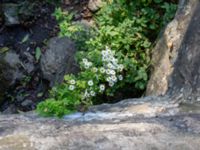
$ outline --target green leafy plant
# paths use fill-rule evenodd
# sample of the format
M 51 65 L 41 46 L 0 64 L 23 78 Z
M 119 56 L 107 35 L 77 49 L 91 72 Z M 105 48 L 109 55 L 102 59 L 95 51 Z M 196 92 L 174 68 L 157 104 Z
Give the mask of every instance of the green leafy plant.
M 43 102 L 38 105 L 38 109 L 41 114 L 48 115 L 55 115 L 59 117 L 66 113 L 70 113 L 78 109 L 82 109 L 92 104 L 92 101 L 96 95 L 104 93 L 111 96 L 114 92 L 109 89 L 119 86 L 119 84 L 123 79 L 123 73 L 124 65 L 120 64 L 118 59 L 115 58 L 115 52 L 111 50 L 108 47 L 100 53 L 99 51 L 94 51 L 90 53 L 91 59 L 83 58 L 80 63 L 81 71 L 77 76 L 71 75 L 65 75 L 65 82 L 59 86 L 55 87 L 51 90 L 51 98 Z M 58 107 L 59 111 L 55 113 Z M 53 107 L 57 102 L 59 103 Z
M 80 48 L 76 58 L 80 65 L 81 70 L 79 74 L 75 75 L 65 75 L 65 81 L 60 85 L 55 86 L 50 92 L 50 98 L 38 105 L 38 112 L 44 115 L 52 115 L 60 117 L 64 115 L 78 110 L 81 111 L 85 110 L 89 106 L 97 102 L 100 95 L 113 96 L 121 89 L 123 89 L 125 95 L 132 88 L 131 92 L 143 91 L 145 89 L 148 79 L 148 70 L 150 63 L 150 51 L 159 31 L 168 21 L 172 19 L 176 9 L 176 5 L 173 3 L 165 2 L 162 0 L 118 0 L 113 1 L 111 0 L 107 0 L 104 7 L 98 12 L 95 18 L 97 26 L 92 31 L 89 38 L 85 38 L 82 40 Z M 73 16 L 61 11 L 61 9 L 57 9 L 55 15 L 60 24 L 60 36 L 67 36 L 79 42 L 77 35 L 83 28 L 72 22 Z
M 57 21 L 58 21 L 60 30 L 59 35 L 59 36 L 63 37 L 64 36 L 70 37 L 71 39 L 75 41 L 78 49 L 84 50 L 86 49 L 84 45 L 86 40 L 91 36 L 91 32 L 90 32 L 89 28 L 88 28 L 82 24 L 78 22 L 73 22 L 73 20 L 74 14 L 67 11 L 62 11 L 62 9 L 60 8 L 56 8 L 55 13 L 54 11 L 53 17 L 54 15 Z

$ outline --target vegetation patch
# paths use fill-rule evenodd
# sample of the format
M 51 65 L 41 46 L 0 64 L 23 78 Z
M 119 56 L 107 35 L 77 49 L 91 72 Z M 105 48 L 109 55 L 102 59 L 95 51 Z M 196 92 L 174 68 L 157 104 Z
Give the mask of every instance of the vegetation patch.
M 157 0 L 106 0 L 100 11 L 96 14 L 95 19 L 96 26 L 89 30 L 85 30 L 84 26 L 73 22 L 73 15 L 62 11 L 59 7 L 54 14 L 59 23 L 60 29 L 60 36 L 67 36 L 76 41 L 79 49 L 76 59 L 79 62 L 81 71 L 76 75 L 71 74 L 66 75 L 63 83 L 52 88 L 50 92 L 50 97 L 45 101 L 40 103 L 37 108 L 37 111 L 44 116 L 55 116 L 62 117 L 63 115 L 71 113 L 75 111 L 83 111 L 87 110 L 88 106 L 102 102 L 100 99 L 105 98 L 104 102 L 108 102 L 108 97 L 114 97 L 120 93 L 124 95 L 128 95 L 131 93 L 138 96 L 145 90 L 149 75 L 150 57 L 150 53 L 156 38 L 161 28 L 165 26 L 174 16 L 176 9 L 176 2 L 172 0 L 171 1 Z

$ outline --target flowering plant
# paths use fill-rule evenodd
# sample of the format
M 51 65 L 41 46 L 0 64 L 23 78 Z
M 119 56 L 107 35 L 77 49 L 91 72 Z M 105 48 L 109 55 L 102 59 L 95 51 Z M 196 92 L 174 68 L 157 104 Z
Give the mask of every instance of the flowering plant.
M 108 95 L 112 94 L 110 88 L 115 86 L 123 80 L 123 73 L 124 67 L 122 63 L 121 65 L 115 55 L 115 52 L 110 49 L 111 48 L 105 47 L 107 48 L 100 53 L 101 57 L 97 65 L 96 61 L 95 63 L 84 57 L 80 63 L 81 71 L 77 76 L 73 75 L 65 75 L 64 80 L 65 80 L 63 84 L 53 88 L 51 92 L 51 98 L 46 100 L 46 101 L 39 104 L 38 106 L 40 113 L 44 114 L 60 116 L 77 110 L 78 109 L 83 109 L 88 106 L 92 105 L 92 99 L 96 96 L 104 93 Z M 56 103 L 60 104 L 59 107 L 64 107 L 58 112 L 54 112 L 54 108 L 49 107 L 52 102 L 55 106 L 55 102 Z
M 78 50 L 76 57 L 80 65 L 80 71 L 78 75 L 65 75 L 63 83 L 52 88 L 50 92 L 50 98 L 38 105 L 37 110 L 42 114 L 49 116 L 55 115 L 60 117 L 71 112 L 79 110 L 83 111 L 93 103 L 96 104 L 101 102 L 100 96 L 105 96 L 102 102 L 108 102 L 109 97 L 117 96 L 121 94 L 124 99 L 126 94 L 130 97 L 136 97 L 141 96 L 145 89 L 148 79 L 150 60 L 150 51 L 161 27 L 173 17 L 176 9 L 174 2 L 165 2 L 161 0 L 148 1 L 144 0 L 140 1 L 136 0 L 105 0 L 105 4 L 97 14 L 95 18 L 96 27 L 88 30 L 84 29 L 78 23 L 72 22 L 73 16 L 65 12 L 63 13 L 61 9 L 56 9 L 55 14 L 54 15 L 59 23 L 60 31 L 60 36 L 67 36 L 74 40 L 76 43 Z

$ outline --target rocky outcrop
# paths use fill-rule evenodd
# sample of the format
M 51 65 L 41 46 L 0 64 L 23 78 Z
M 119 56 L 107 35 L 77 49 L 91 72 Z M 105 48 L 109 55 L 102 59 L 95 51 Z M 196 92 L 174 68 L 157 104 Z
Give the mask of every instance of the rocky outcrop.
M 178 54 L 181 50 L 180 49 L 184 37 L 192 18 L 193 18 L 193 14 L 196 9 L 195 9 L 199 3 L 197 0 L 192 1 L 182 0 L 179 3 L 179 7 L 177 12 L 173 21 L 168 24 L 163 32 L 159 38 L 155 47 L 153 50 L 152 68 L 151 77 L 148 83 L 147 89 L 146 91 L 146 95 L 165 95 L 170 85 L 169 81 L 170 75 L 171 77 L 174 69 L 175 71 L 175 62 L 179 59 Z
M 75 47 L 74 43 L 68 38 L 67 37 L 59 38 L 55 37 L 57 38 L 52 38 L 49 42 L 48 48 L 47 49 L 43 55 L 41 57 L 40 63 L 41 69 L 43 76 L 43 78 L 49 81 L 51 86 L 52 86 L 56 83 L 60 83 L 63 79 L 63 78 L 66 73 L 70 74 L 71 73 L 76 73 L 78 70 L 78 68 L 75 62 L 74 58 L 76 50 Z
M 91 109 L 91 111 L 85 114 L 78 115 L 79 117 L 75 114 L 68 116 L 62 120 L 46 118 L 41 118 L 34 114 L 18 115 L 6 115 L 0 117 L 0 150 L 70 150 L 106 150 L 104 149 L 113 150 L 120 150 L 124 149 L 129 150 L 135 149 L 136 150 L 150 150 L 154 149 L 161 150 L 167 150 L 171 149 L 176 150 L 197 150 L 200 145 L 199 141 L 200 139 L 200 129 L 199 106 L 183 106 L 167 102 L 167 98 L 148 97 L 143 99 L 129 99 L 113 105 L 102 105 Z M 187 110 L 192 110 L 191 112 Z

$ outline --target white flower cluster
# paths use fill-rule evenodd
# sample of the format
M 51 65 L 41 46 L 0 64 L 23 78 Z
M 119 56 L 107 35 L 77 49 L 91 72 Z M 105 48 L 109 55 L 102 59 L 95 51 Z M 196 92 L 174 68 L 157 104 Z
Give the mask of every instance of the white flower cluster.
M 83 64 L 85 69 L 88 69 L 93 65 L 92 62 L 89 62 L 88 59 L 84 58 L 85 59 L 82 59 Z
M 91 90 L 89 91 L 87 88 L 82 96 L 82 99 L 88 99 L 88 98 L 96 96 L 96 95 L 95 91 Z
M 124 66 L 123 65 L 118 63 L 118 59 L 115 58 L 115 53 L 112 51 L 107 47 L 106 48 L 106 49 L 101 52 L 103 66 L 99 67 L 101 68 L 96 68 L 96 67 L 92 65 L 94 64 L 86 59 L 87 58 L 82 59 L 82 63 L 84 68 L 87 69 L 91 69 L 92 72 L 95 73 L 97 81 L 99 76 L 98 76 L 97 72 L 100 72 L 101 74 L 108 83 L 109 86 L 112 87 L 119 81 L 123 80 L 123 76 L 121 74 L 124 68 Z M 106 87 L 105 84 L 100 84 L 98 88 L 99 91 L 97 92 L 96 90 L 96 86 L 94 80 L 91 79 L 87 81 L 87 88 L 83 90 L 82 97 L 83 100 L 94 97 L 99 92 L 101 92 L 105 91 Z M 69 90 L 73 91 L 75 89 L 76 81 L 72 79 L 72 80 L 69 81 Z
M 96 94 L 95 91 L 92 90 L 92 87 L 94 84 L 93 80 L 90 80 L 87 83 L 89 87 L 89 89 L 85 89 L 84 94 L 82 95 L 82 99 L 87 99 L 88 98 L 96 96 Z M 89 90 L 90 89 L 90 90 Z
M 121 75 L 116 75 L 121 72 L 122 72 L 124 67 L 123 65 L 118 63 L 118 59 L 117 59 L 113 56 L 116 54 L 112 51 L 111 51 L 107 46 L 105 51 L 104 49 L 101 53 L 102 55 L 103 67 L 100 68 L 100 72 L 102 73 L 106 73 L 106 80 L 109 84 L 110 87 L 114 86 L 115 83 L 119 80 L 123 80 L 123 76 Z
M 73 91 L 75 88 L 76 81 L 72 79 L 72 80 L 69 81 L 70 85 L 69 86 L 69 90 Z

